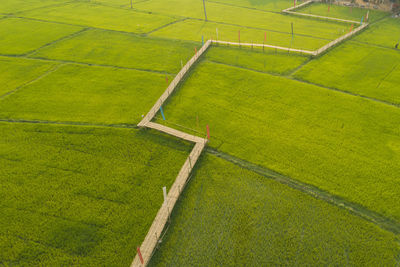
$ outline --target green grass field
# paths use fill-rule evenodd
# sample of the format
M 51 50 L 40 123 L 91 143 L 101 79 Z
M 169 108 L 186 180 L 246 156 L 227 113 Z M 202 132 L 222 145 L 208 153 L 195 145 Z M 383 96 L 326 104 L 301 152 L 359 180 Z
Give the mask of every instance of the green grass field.
M 300 35 L 294 35 L 293 39 L 290 33 L 277 32 L 269 30 L 267 31 L 245 27 L 241 27 L 216 23 L 193 20 L 186 20 L 169 26 L 154 32 L 150 35 L 159 37 L 193 41 L 201 41 L 203 36 L 204 40 L 213 39 L 217 39 L 217 30 L 218 32 L 218 40 L 238 42 L 239 40 L 239 30 L 240 32 L 240 41 L 243 42 L 263 44 L 266 33 L 266 43 L 268 44 L 307 50 L 315 50 L 327 44 L 330 40 L 319 38 Z
M 150 266 L 269 266 L 273 265 L 298 266 L 378 266 L 396 266 L 400 248 L 395 236 L 384 231 L 358 217 L 349 214 L 345 211 L 321 201 L 234 165 L 214 156 L 207 155 L 201 162 L 195 174 L 175 210 L 171 226 L 163 240 L 162 245 L 153 258 Z
M 63 4 L 63 3 L 68 2 L 65 0 L 4 0 L 0 2 L 0 13 L 12 13 L 39 8 L 47 6 Z
M 354 41 L 364 42 L 364 43 L 381 46 L 389 48 L 394 48 L 396 44 L 400 42 L 400 19 L 390 18 L 386 18 L 386 19 L 375 24 L 370 26 L 366 31 L 354 38 Z
M 311 50 L 315 50 L 349 31 L 351 25 L 279 13 L 282 9 L 292 6 L 293 2 L 285 0 L 205 0 L 208 22 L 204 20 L 203 2 L 199 0 L 134 0 L 132 9 L 128 0 L 0 0 L 0 214 L 0 266 L 129 266 L 162 203 L 162 186 L 170 188 L 193 145 L 150 130 L 136 129 L 136 125 L 154 104 L 174 77 L 201 46 L 202 39 L 216 38 L 220 40 L 237 42 L 239 29 L 241 42 L 263 43 L 266 32 L 266 44 Z M 371 11 L 371 25 L 363 32 L 317 58 L 290 52 L 248 47 L 213 46 L 194 66 L 177 90 L 163 106 L 167 121 L 157 117 L 155 121 L 188 133 L 204 136 L 208 124 L 211 132 L 210 149 L 206 151 L 172 215 L 168 231 L 151 262 L 151 266 L 278 265 L 398 266 L 400 252 L 398 230 L 400 226 L 400 135 L 399 52 L 393 48 L 400 36 L 398 19 L 382 17 L 389 14 Z M 359 20 L 365 10 L 355 9 L 349 15 L 348 8 L 331 7 L 330 15 Z M 281 184 L 258 174 L 260 170 L 283 173 L 293 184 Z M 327 6 L 314 4 L 308 12 L 324 15 Z M 343 201 L 344 209 L 336 202 L 320 196 L 324 194 Z M 371 218 L 376 214 L 394 228 Z M 294 186 L 296 180 L 303 188 Z M 307 184 L 314 190 L 306 191 Z
M 2 33 L 0 39 L 0 54 L 17 55 L 27 53 L 39 48 L 44 45 L 57 40 L 61 38 L 77 32 L 83 28 L 80 27 L 67 25 L 63 25 L 52 23 L 30 20 L 15 18 L 9 18 L 0 20 L 0 32 Z M 29 42 L 25 41 L 29 39 Z
M 303 13 L 323 16 L 336 18 L 356 21 L 361 22 L 362 16 L 366 20 L 366 15 L 369 10 L 369 16 L 368 22 L 374 22 L 383 18 L 388 15 L 387 13 L 382 11 L 370 9 L 351 7 L 342 6 L 333 4 L 333 5 L 322 3 L 314 3 L 301 8 L 294 10 L 297 12 Z
M 399 88 L 400 76 L 400 52 L 362 44 L 347 43 L 337 48 L 331 52 L 311 62 L 299 70 L 295 75 L 297 78 L 345 91 L 400 105 L 400 92 Z M 352 51 L 357 51 L 357 53 L 352 53 Z
M 133 68 L 170 73 L 178 73 L 181 67 L 181 61 L 184 63 L 194 55 L 195 51 L 195 47 L 200 48 L 199 43 L 177 41 L 155 38 L 146 38 L 135 35 L 101 30 L 89 30 L 80 34 L 75 37 L 42 49 L 31 55 L 32 57 L 41 58 L 97 64 L 129 68 Z
M 307 63 L 310 58 L 306 56 L 303 56 L 297 53 L 290 53 L 270 50 L 268 49 L 263 50 L 259 48 L 258 49 L 242 48 L 241 49 L 223 46 L 215 46 L 205 54 L 205 59 L 213 62 L 231 65 L 245 68 L 268 73 L 286 75 L 303 64 Z
M 55 70 L 39 80 L 18 90 L 0 101 L 0 118 L 16 120 L 31 120 L 65 122 L 79 122 L 101 124 L 137 124 L 141 119 L 141 115 L 147 113 L 166 86 L 165 75 L 140 71 L 101 67 L 92 67 L 69 64 L 70 65 L 61 65 Z
M 283 33 L 291 33 L 291 24 L 293 21 L 294 29 L 294 33 L 297 34 L 328 39 L 335 39 L 350 29 L 350 25 L 341 23 L 323 21 L 279 14 L 266 12 L 233 6 L 227 6 L 212 2 L 207 3 L 207 13 L 208 19 L 212 22 L 221 22 L 238 26 L 248 27 L 252 27 L 263 30 L 270 30 Z M 193 1 L 179 0 L 175 0 L 169 3 L 170 8 L 165 8 L 165 3 L 161 0 L 152 0 L 140 3 L 135 5 L 136 9 L 168 15 L 202 19 L 204 18 L 202 7 L 202 3 L 198 0 L 194 5 Z
M 90 265 L 125 266 L 131 263 L 136 247 L 144 237 L 162 202 L 162 186 L 171 186 L 190 148 L 185 144 L 155 133 L 135 130 L 87 127 L 41 125 L 0 123 L 0 152 L 1 210 L 0 225 L 0 263 L 7 265 L 43 265 L 47 266 L 74 265 Z
M 179 125 L 205 133 L 206 125 L 210 125 L 211 139 L 210 146 L 235 156 L 269 168 L 293 178 L 313 185 L 395 219 L 400 220 L 400 211 L 396 204 L 400 199 L 397 177 L 400 172 L 399 133 L 400 110 L 397 108 L 285 78 L 209 62 L 199 64 L 176 94 L 164 108 L 167 121 L 157 120 L 168 125 Z
M 39 76 L 51 70 L 55 65 L 54 63 L 42 62 L 26 59 L 13 58 L 5 57 L 0 57 L 0 82 L 2 86 L 0 88 L 0 97 L 30 82 L 35 80 Z
M 21 13 L 22 16 L 30 18 L 73 24 L 93 27 L 121 31 L 139 33 L 146 33 L 166 24 L 173 22 L 175 19 L 171 17 L 146 13 L 125 9 L 109 7 L 90 3 L 83 3 L 78 1 L 62 6 L 52 6 L 47 8 L 37 9 Z

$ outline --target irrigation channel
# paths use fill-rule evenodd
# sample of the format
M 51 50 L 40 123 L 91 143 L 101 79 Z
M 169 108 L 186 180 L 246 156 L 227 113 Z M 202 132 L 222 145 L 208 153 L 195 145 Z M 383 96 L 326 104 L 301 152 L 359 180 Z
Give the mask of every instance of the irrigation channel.
M 321 19 L 335 20 L 341 22 L 356 23 L 361 25 L 355 29 L 320 48 L 314 51 L 303 50 L 264 44 L 245 43 L 214 40 L 208 40 L 182 68 L 161 96 L 156 102 L 150 110 L 143 118 L 137 126 L 143 128 L 150 128 L 196 144 L 183 165 L 164 202 L 158 212 L 141 246 L 137 248 L 137 253 L 130 267 L 147 266 L 159 242 L 161 236 L 166 225 L 169 220 L 174 207 L 184 188 L 196 163 L 208 142 L 208 138 L 198 137 L 151 121 L 161 109 L 163 104 L 174 91 L 182 79 L 207 49 L 213 44 L 253 47 L 260 47 L 299 53 L 317 56 L 323 53 L 330 48 L 342 42 L 367 27 L 368 23 L 363 23 L 327 17 L 299 13 L 291 11 L 314 2 L 314 0 L 310 0 L 296 7 L 289 8 L 282 11 L 284 13 L 293 14 Z

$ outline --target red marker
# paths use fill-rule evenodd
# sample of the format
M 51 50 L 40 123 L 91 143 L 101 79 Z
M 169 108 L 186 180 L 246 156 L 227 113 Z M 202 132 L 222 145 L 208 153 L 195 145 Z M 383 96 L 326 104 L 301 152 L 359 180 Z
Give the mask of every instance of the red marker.
M 207 134 L 208 140 L 210 140 L 210 136 L 209 125 L 205 126 L 207 127 Z
M 168 86 L 168 77 L 166 75 L 165 78 L 165 79 Z
M 140 249 L 140 247 L 137 247 L 137 252 L 140 260 L 143 265 L 144 263 L 144 262 Z
M 354 25 L 352 24 L 349 32 L 352 32 L 353 28 Z
M 328 14 L 330 10 L 330 4 L 328 7 Z
M 264 36 L 264 44 L 266 42 L 267 34 L 265 31 Z
M 195 53 L 197 56 L 197 47 L 195 47 Z

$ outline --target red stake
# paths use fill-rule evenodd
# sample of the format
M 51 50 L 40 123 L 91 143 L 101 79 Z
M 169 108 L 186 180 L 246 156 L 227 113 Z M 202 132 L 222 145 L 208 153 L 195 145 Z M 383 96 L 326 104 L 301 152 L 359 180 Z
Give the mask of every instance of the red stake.
M 265 31 L 264 36 L 264 44 L 266 41 L 267 37 L 267 33 Z
M 195 47 L 195 53 L 197 56 L 197 47 Z
M 352 24 L 349 32 L 352 32 L 353 28 L 354 25 Z
M 294 0 L 294 7 L 296 7 L 296 0 Z
M 144 262 L 140 249 L 140 247 L 137 247 L 137 252 L 139 256 L 139 258 L 142 264 L 144 264 Z
M 165 78 L 165 79 L 168 86 L 168 77 L 166 75 Z
M 330 4 L 328 7 L 328 14 L 330 10 Z
M 210 140 L 210 136 L 209 125 L 205 126 L 207 127 L 207 134 L 208 140 Z

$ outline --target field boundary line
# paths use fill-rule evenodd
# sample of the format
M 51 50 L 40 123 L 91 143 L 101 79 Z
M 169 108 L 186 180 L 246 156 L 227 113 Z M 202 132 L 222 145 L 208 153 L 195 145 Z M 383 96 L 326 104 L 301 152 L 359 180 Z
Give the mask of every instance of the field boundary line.
M 96 127 L 102 127 L 117 128 L 121 128 L 138 129 L 137 125 L 131 124 L 97 124 L 82 122 L 67 122 L 59 121 L 61 122 L 55 121 L 47 121 L 35 120 L 15 119 L 8 119 L 0 118 L 0 122 L 11 123 L 19 123 L 40 124 L 50 124 L 54 125 L 71 126 L 75 126 Z
M 33 54 L 34 54 L 42 49 L 53 45 L 58 43 L 75 37 L 89 30 L 90 28 L 91 27 L 86 27 L 82 29 L 80 29 L 80 30 L 55 40 L 48 43 L 38 48 L 27 52 L 21 55 L 24 56 L 28 57 Z
M 43 78 L 56 71 L 62 66 L 65 64 L 57 64 L 55 65 L 50 67 L 47 71 L 35 78 L 27 82 L 4 94 L 0 96 L 0 101 L 7 97 L 8 96 L 13 94 L 23 88 Z
M 379 213 L 371 210 L 361 205 L 354 203 L 325 191 L 313 185 L 302 182 L 269 169 L 225 153 L 212 148 L 207 148 L 206 152 L 232 163 L 238 166 L 249 170 L 267 178 L 272 179 L 282 184 L 284 184 L 294 189 L 318 199 L 348 211 L 380 227 L 381 228 L 393 233 L 397 235 L 400 234 L 400 223 Z

